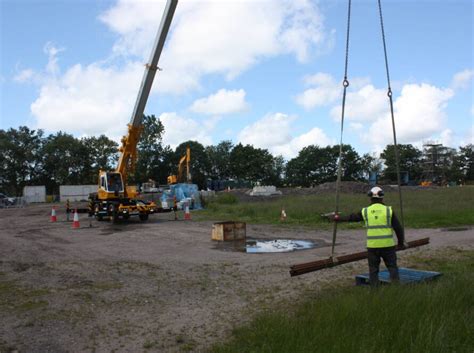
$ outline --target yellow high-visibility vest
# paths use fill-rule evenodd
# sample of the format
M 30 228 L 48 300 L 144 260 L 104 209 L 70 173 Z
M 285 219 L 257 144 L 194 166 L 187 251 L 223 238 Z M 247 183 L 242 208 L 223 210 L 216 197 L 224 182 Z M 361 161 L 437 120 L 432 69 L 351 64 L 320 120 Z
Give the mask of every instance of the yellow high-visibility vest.
M 390 206 L 386 206 L 380 203 L 375 203 L 370 206 L 362 209 L 362 214 L 367 230 L 367 248 L 381 248 L 395 246 L 395 243 L 393 237 L 393 232 L 391 224 L 392 216 L 392 210 Z

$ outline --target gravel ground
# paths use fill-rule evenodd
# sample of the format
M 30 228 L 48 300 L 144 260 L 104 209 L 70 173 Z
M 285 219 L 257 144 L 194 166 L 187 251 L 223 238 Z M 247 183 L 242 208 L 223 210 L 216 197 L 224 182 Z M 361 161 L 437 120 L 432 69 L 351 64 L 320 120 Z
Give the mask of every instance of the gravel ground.
M 366 271 L 366 263 L 362 261 L 293 278 L 289 276 L 289 265 L 325 258 L 330 254 L 331 232 L 262 225 L 247 225 L 247 236 L 260 239 L 294 239 L 311 240 L 318 244 L 316 248 L 289 253 L 267 254 L 248 254 L 229 247 L 218 247 L 211 239 L 212 222 L 174 221 L 171 214 L 153 215 L 148 222 L 133 221 L 120 224 L 92 221 L 90 228 L 87 216 L 81 214 L 81 229 L 72 229 L 63 212 L 58 210 L 58 223 L 49 223 L 50 205 L 36 205 L 21 209 L 0 209 L 0 352 L 203 352 L 213 343 L 227 338 L 233 328 L 251 319 L 255 313 L 276 308 L 325 287 L 353 281 L 353 275 Z M 462 229 L 407 230 L 408 240 L 431 236 L 431 245 L 400 253 L 400 265 L 409 256 L 417 253 L 426 255 L 445 247 L 472 249 L 474 245 L 474 230 L 470 227 Z M 337 251 L 338 255 L 361 251 L 364 247 L 364 229 L 339 232 Z

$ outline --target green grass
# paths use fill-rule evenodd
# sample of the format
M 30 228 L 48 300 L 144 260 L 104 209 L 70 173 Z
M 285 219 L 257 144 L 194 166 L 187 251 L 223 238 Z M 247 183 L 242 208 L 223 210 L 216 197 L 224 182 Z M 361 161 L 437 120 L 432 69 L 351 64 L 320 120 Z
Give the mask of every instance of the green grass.
M 310 352 L 339 353 L 355 352 L 374 353 L 392 352 L 417 353 L 472 352 L 474 345 L 474 298 L 473 294 L 474 272 L 474 251 L 457 254 L 458 259 L 454 262 L 451 257 L 435 261 L 433 266 L 444 273 L 439 280 L 422 284 L 385 286 L 375 289 L 364 287 L 356 287 L 326 290 L 294 308 L 261 314 L 247 326 L 235 330 L 232 339 L 227 343 L 216 345 L 211 349 L 211 353 L 289 353 L 306 353 Z
M 302 225 L 322 228 L 326 228 L 330 226 L 327 221 L 321 218 L 320 214 L 330 212 L 335 209 L 335 194 L 327 194 L 302 196 L 284 196 L 280 198 L 254 202 L 239 202 L 234 198 L 225 194 L 208 203 L 205 210 L 196 213 L 197 219 L 206 220 L 226 220 L 241 221 L 251 223 L 280 224 L 279 216 L 282 206 L 288 215 L 285 223 L 291 225 Z M 403 196 L 405 225 L 410 228 L 425 228 L 448 227 L 474 224 L 474 187 L 455 187 L 450 188 L 419 190 L 411 190 L 403 189 Z M 344 214 L 355 212 L 368 205 L 368 198 L 363 194 L 340 194 L 340 211 Z M 399 214 L 398 192 L 391 192 L 386 194 L 385 203 L 393 206 L 395 212 Z M 361 227 L 356 224 L 345 224 L 342 226 L 346 228 Z

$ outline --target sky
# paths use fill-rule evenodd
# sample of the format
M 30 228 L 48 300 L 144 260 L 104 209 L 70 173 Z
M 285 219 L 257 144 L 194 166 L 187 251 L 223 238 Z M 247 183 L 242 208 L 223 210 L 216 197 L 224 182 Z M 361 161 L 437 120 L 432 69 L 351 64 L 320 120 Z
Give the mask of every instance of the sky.
M 165 126 L 164 143 L 174 147 L 187 140 L 195 140 L 205 145 L 216 144 L 223 140 L 254 145 L 291 160 L 306 145 L 326 146 L 339 143 L 347 11 L 347 0 L 217 0 L 213 1 L 181 0 L 178 5 L 161 59 L 145 112 L 159 118 Z M 77 137 L 106 135 L 117 141 L 125 133 L 165 5 L 163 0 L 0 0 L 0 129 L 18 128 L 23 125 L 50 133 L 64 131 Z M 423 142 L 436 141 L 455 148 L 474 142 L 473 55 L 473 2 L 469 0 L 382 0 L 398 142 L 422 146 Z M 352 2 L 351 30 L 348 75 L 349 80 L 343 141 L 354 146 L 359 153 L 380 152 L 388 143 L 393 143 L 381 33 L 376 0 L 357 0 Z

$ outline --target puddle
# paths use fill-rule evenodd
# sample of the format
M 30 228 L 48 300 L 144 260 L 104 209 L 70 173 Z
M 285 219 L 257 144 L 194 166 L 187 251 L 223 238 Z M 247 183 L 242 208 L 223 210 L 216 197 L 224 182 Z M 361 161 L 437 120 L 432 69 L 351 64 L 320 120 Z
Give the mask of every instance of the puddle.
M 275 239 L 277 240 L 251 240 L 247 241 L 246 248 L 246 253 L 273 253 L 290 252 L 298 250 L 310 249 L 315 247 L 315 245 L 312 241 L 304 240 Z
M 322 246 L 324 244 L 318 244 L 313 241 L 307 240 L 279 239 L 268 240 L 258 239 L 248 239 L 245 241 L 238 241 L 218 242 L 215 247 L 216 249 L 226 251 L 237 251 L 255 254 L 266 253 L 282 253 L 308 249 Z

